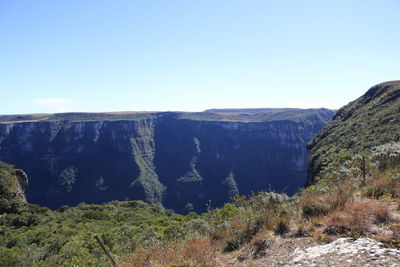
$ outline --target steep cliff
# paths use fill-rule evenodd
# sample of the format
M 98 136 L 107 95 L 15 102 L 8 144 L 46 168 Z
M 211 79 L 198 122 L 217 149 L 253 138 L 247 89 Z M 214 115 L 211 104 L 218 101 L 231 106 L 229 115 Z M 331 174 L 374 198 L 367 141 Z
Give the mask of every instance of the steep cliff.
M 178 113 L 174 112 L 154 113 L 78 113 L 25 115 L 19 116 L 0 116 L 0 159 L 13 164 L 27 172 L 30 178 L 30 184 L 27 190 L 27 197 L 30 202 L 54 208 L 65 204 L 74 205 L 80 202 L 99 203 L 113 200 L 140 199 L 182 212 L 192 210 L 203 211 L 210 199 L 213 206 L 220 205 L 236 194 L 246 194 L 270 187 L 278 191 L 284 190 L 291 195 L 306 181 L 307 151 L 304 145 L 333 117 L 333 111 L 322 109 L 303 110 L 299 109 L 255 109 L 253 110 L 214 110 L 198 113 Z
M 391 142 L 396 142 L 400 141 L 400 81 L 392 81 L 379 84 L 372 87 L 362 96 L 343 107 L 337 111 L 332 121 L 320 132 L 312 139 L 308 145 L 310 151 L 308 183 L 310 184 L 314 182 L 320 171 L 337 157 L 340 152 L 360 153 L 364 150 Z

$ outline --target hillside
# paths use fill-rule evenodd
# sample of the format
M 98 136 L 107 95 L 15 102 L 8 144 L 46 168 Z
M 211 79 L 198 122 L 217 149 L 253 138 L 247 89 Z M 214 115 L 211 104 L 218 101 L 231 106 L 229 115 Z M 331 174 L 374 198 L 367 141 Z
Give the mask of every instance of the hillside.
M 207 205 L 220 206 L 229 201 L 237 194 L 248 194 L 269 188 L 293 195 L 306 181 L 307 153 L 305 145 L 333 117 L 333 111 L 325 109 L 257 109 L 253 110 L 208 111 L 199 113 L 168 112 L 154 113 L 127 112 L 113 113 L 78 113 L 10 115 L 0 117 L 0 159 L 25 170 L 30 178 L 30 185 L 26 191 L 29 202 L 55 208 L 64 205 L 76 205 L 83 201 L 89 203 L 102 203 L 114 200 L 142 200 L 183 213 L 193 210 L 200 212 L 207 210 Z
M 309 183 L 312 183 L 323 167 L 334 161 L 334 158 L 341 152 L 358 153 L 370 148 L 392 142 L 400 141 L 400 81 L 392 81 L 379 84 L 372 87 L 362 96 L 338 110 L 329 124 L 310 141 L 308 148 L 310 152 L 309 163 Z

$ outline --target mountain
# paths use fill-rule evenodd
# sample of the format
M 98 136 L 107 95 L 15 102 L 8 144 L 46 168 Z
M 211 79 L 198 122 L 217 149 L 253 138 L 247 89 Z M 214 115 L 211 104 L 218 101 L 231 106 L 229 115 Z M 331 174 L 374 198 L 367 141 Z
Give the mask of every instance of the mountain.
M 311 140 L 308 146 L 310 153 L 308 183 L 313 183 L 323 167 L 334 161 L 340 152 L 359 153 L 370 148 L 386 144 L 390 142 L 396 142 L 400 141 L 400 81 L 391 81 L 376 85 L 371 88 L 362 96 L 338 110 L 329 124 Z
M 268 188 L 293 194 L 306 182 L 307 154 L 306 143 L 331 120 L 334 112 L 326 109 L 247 109 L 243 110 L 212 110 L 194 113 L 182 112 L 136 112 L 5 115 L 0 117 L 0 159 L 25 170 L 30 178 L 30 184 L 26 191 L 29 202 L 53 208 L 63 205 L 75 205 L 80 202 L 101 203 L 113 200 L 128 200 L 139 199 L 181 212 L 193 210 L 204 211 L 211 200 L 211 205 L 219 206 L 238 194 L 246 194 Z

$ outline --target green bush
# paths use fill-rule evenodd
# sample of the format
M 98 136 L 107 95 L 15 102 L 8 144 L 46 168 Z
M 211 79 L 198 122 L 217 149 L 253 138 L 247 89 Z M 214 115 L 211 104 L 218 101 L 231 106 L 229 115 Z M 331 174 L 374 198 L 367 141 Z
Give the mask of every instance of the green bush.
M 5 266 L 9 267 L 18 266 L 20 265 L 20 260 L 21 251 L 18 249 L 14 248 L 10 249 L 11 248 L 0 247 L 0 266 Z
M 110 252 L 116 256 L 131 253 L 139 244 L 143 247 L 185 238 L 187 234 L 187 227 L 184 217 L 171 212 L 167 212 L 158 207 L 152 206 L 141 201 L 134 201 L 114 202 L 102 205 L 92 205 L 82 203 L 75 207 L 61 207 L 57 212 L 35 205 L 25 203 L 9 201 L 0 201 L 0 207 L 11 212 L 3 214 L 0 219 L 0 246 L 4 251 L 3 261 L 11 264 L 1 266 L 13 266 L 14 262 L 18 265 L 22 254 L 14 253 L 20 248 L 30 252 L 29 256 L 24 257 L 24 265 L 29 266 L 35 264 L 39 266 L 61 266 L 65 265 L 88 266 L 106 266 L 107 262 L 99 246 L 93 238 L 94 234 L 99 235 Z

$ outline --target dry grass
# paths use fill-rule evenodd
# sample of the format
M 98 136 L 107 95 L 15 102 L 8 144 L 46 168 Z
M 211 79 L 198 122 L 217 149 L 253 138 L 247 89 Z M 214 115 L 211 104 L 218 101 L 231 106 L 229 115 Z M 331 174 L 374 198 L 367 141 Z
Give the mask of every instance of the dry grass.
M 344 208 L 347 203 L 353 200 L 354 193 L 356 189 L 354 182 L 350 179 L 344 179 L 335 186 L 330 193 L 321 194 L 317 194 L 303 197 L 300 202 L 300 206 L 302 211 L 303 217 L 307 219 L 311 219 L 314 217 L 324 216 L 331 212 L 331 211 L 339 209 L 340 210 Z
M 128 262 L 118 266 L 127 267 L 164 266 L 206 267 L 211 266 L 220 266 L 216 260 L 218 251 L 218 248 L 214 246 L 206 239 L 193 239 L 186 242 L 178 242 L 162 247 L 153 247 L 146 249 L 138 248 L 135 250 L 133 258 Z
M 254 235 L 256 235 L 262 228 L 265 223 L 262 219 L 258 220 L 255 218 L 247 218 L 235 217 L 230 223 L 226 230 L 225 237 L 223 238 L 224 242 L 224 251 L 229 252 L 237 249 L 243 244 L 250 242 Z
M 371 179 L 370 180 L 369 184 L 364 191 L 364 195 L 368 197 L 377 198 L 379 198 L 383 196 L 389 196 L 393 198 L 397 198 L 400 197 L 400 179 L 391 177 L 389 174 L 385 173 L 384 174 L 380 174 L 380 175 Z
M 312 228 L 307 223 L 303 222 L 302 223 L 298 223 L 297 226 L 296 231 L 295 229 L 294 237 L 304 237 L 309 235 L 311 231 Z
M 275 234 L 280 235 L 282 235 L 288 232 L 289 232 L 290 228 L 290 218 L 287 216 L 281 216 L 283 217 L 278 217 L 278 219 L 274 230 Z
M 321 195 L 314 195 L 306 197 L 303 198 L 300 203 L 300 206 L 304 217 L 309 219 L 310 218 L 317 217 L 323 215 L 325 215 L 331 210 L 329 196 L 325 194 Z
M 274 242 L 274 237 L 271 231 L 267 230 L 264 229 L 255 235 L 250 242 L 243 246 L 241 250 L 237 256 L 237 259 L 241 262 L 250 259 L 257 259 L 266 255 L 266 251 L 273 246 Z
M 330 195 L 330 204 L 331 210 L 341 209 L 345 208 L 346 204 L 353 201 L 354 200 L 353 195 L 355 190 L 355 186 L 352 182 L 351 179 L 345 179 L 337 184 L 335 189 L 334 190 Z
M 389 221 L 389 207 L 387 203 L 375 200 L 368 199 L 364 200 L 360 200 L 353 202 L 347 202 L 342 210 L 339 209 L 332 211 L 327 217 L 326 223 L 327 227 L 325 232 L 331 234 L 344 234 L 348 233 L 354 235 L 359 235 L 366 234 L 374 224 L 384 223 Z

